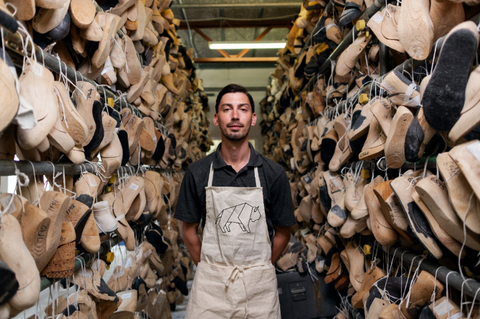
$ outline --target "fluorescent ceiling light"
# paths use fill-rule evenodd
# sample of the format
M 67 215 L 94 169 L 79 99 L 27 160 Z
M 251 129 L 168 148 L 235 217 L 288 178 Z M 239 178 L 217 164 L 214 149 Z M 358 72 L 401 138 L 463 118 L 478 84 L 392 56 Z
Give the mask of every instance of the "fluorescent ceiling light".
M 228 42 L 216 42 L 212 41 L 208 43 L 211 50 L 217 50 L 224 49 L 222 50 L 239 49 L 280 49 L 285 48 L 286 42 L 276 42 L 254 41 L 248 42 L 244 41 L 234 42 L 236 41 Z

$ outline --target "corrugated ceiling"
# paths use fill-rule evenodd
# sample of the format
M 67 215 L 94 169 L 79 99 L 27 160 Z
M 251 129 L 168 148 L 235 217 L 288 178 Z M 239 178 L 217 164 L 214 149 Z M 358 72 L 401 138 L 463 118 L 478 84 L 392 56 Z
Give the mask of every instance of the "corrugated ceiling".
M 177 33 L 186 47 L 194 47 L 197 58 L 219 58 L 223 57 L 218 51 L 209 49 L 208 44 L 201 32 L 213 41 L 252 41 L 269 27 L 273 27 L 261 40 L 271 41 L 285 40 L 290 27 L 300 11 L 301 1 L 271 0 L 266 1 L 250 0 L 232 1 L 224 0 L 220 1 L 210 0 L 201 1 L 175 0 L 172 7 L 175 17 L 181 20 L 181 26 Z M 274 57 L 277 50 L 251 50 L 243 57 Z M 228 54 L 235 55 L 241 51 L 234 51 L 228 50 Z

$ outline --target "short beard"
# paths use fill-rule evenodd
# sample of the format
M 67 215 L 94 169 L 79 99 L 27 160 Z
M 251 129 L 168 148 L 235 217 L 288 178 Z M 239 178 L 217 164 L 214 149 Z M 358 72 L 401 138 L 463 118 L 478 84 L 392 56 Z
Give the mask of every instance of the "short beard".
M 224 135 L 226 139 L 230 141 L 235 142 L 241 141 L 247 138 L 248 136 L 248 132 L 247 135 L 240 136 L 228 134 L 229 135 Z
M 250 131 L 250 127 L 247 127 L 247 131 L 243 134 L 238 134 L 241 132 L 233 133 L 229 132 L 227 128 L 226 131 L 227 132 L 222 132 L 222 135 L 228 140 L 232 142 L 239 142 L 249 138 L 248 137 Z

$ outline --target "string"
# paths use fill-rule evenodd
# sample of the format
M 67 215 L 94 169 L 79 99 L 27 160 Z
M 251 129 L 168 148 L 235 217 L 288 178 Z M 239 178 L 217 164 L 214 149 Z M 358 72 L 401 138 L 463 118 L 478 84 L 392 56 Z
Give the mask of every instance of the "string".
M 478 288 L 475 293 L 472 303 L 472 307 L 471 307 L 469 312 L 467 318 L 471 318 L 473 311 L 476 299 L 477 299 L 477 295 L 480 290 L 480 288 Z
M 3 28 L 0 28 L 1 35 L 1 39 L 3 46 L 2 45 L 3 60 L 6 61 L 6 53 L 5 46 L 4 33 Z
M 435 49 L 434 47 L 432 62 L 431 67 L 430 74 L 433 74 L 433 72 L 435 61 L 437 50 L 438 43 L 440 39 L 438 39 L 435 43 Z
M 60 93 L 57 87 L 53 86 L 54 89 L 57 95 L 58 99 L 57 99 L 60 103 L 60 105 L 62 109 L 63 121 L 65 125 L 66 129 L 69 129 L 68 120 L 67 122 L 66 115 L 65 106 L 64 102 L 62 98 L 60 98 Z
M 423 255 L 420 256 L 415 256 L 412 260 L 412 262 L 410 266 L 409 272 L 407 277 L 410 277 L 410 275 L 413 265 L 414 262 L 417 257 L 421 257 L 422 258 L 419 262 L 416 269 L 415 270 L 410 283 L 408 292 L 407 296 L 406 305 L 407 310 L 410 302 L 411 292 L 412 288 L 418 277 L 418 273 L 420 269 L 421 263 L 425 260 L 425 256 Z
M 466 219 L 471 207 L 473 196 L 474 198 L 475 192 L 474 194 L 473 190 L 469 200 L 469 204 L 466 210 L 463 220 L 463 240 L 461 248 L 458 257 L 458 264 L 459 272 L 463 280 L 465 281 L 465 277 L 461 266 L 461 258 L 463 251 L 464 248 L 466 244 L 467 236 L 466 223 Z M 470 287 L 467 282 L 467 286 L 470 290 L 472 288 Z
M 469 303 L 463 301 L 464 299 L 464 285 L 470 280 L 474 280 L 472 281 L 476 282 L 475 280 L 471 278 L 467 278 L 466 280 L 462 282 L 460 292 L 461 292 L 460 299 L 460 312 L 464 313 L 463 312 L 463 305 Z
M 434 279 L 435 279 L 434 284 L 434 290 L 432 295 L 432 299 L 433 309 L 435 309 L 436 300 L 437 282 L 438 271 L 442 268 L 449 269 L 444 266 L 440 266 L 435 270 L 435 274 Z
M 38 190 L 38 185 L 36 176 L 35 167 L 33 163 L 29 160 L 27 161 L 31 164 L 33 173 L 35 187 L 36 195 L 36 200 L 31 204 L 34 205 L 38 203 L 38 207 L 41 209 L 42 209 L 41 207 L 40 198 Z
M 445 282 L 446 284 L 446 297 L 447 301 L 450 301 L 449 294 L 449 285 L 448 278 L 450 274 L 454 273 L 454 271 L 450 271 L 446 276 Z M 448 307 L 448 314 L 447 318 L 450 318 L 450 313 L 451 307 Z

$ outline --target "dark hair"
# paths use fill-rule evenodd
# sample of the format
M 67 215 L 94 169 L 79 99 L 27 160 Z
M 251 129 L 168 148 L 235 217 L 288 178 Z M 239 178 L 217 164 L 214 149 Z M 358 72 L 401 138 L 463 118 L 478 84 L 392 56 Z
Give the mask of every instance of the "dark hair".
M 217 114 L 218 112 L 218 108 L 221 100 L 224 95 L 230 93 L 235 93 L 240 92 L 238 93 L 243 93 L 248 97 L 252 111 L 253 114 L 255 111 L 255 107 L 254 102 L 252 97 L 248 92 L 246 88 L 240 85 L 236 84 L 229 84 L 223 88 L 219 93 L 216 99 L 215 110 Z

